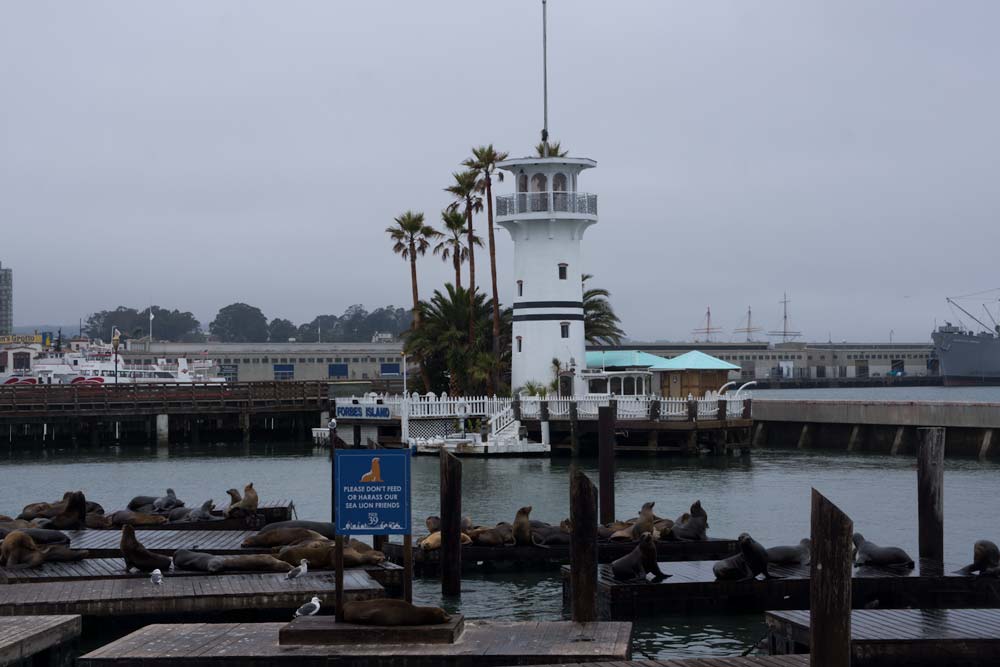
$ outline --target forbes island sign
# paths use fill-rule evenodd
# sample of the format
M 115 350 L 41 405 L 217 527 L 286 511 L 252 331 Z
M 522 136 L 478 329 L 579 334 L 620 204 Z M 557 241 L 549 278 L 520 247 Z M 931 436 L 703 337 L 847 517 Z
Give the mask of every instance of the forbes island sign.
M 410 489 L 410 449 L 400 450 L 335 450 L 336 529 L 338 534 L 347 535 L 357 534 L 368 535 L 411 534 Z
M 347 405 L 336 405 L 336 419 L 360 419 L 387 420 L 391 419 L 391 414 L 388 406 L 380 405 L 366 405 L 349 404 Z

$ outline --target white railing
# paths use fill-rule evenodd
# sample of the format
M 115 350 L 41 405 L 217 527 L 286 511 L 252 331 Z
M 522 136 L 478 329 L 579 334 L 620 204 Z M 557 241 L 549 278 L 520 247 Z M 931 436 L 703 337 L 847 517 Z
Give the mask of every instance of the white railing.
M 683 420 L 688 418 L 688 400 L 681 398 L 666 398 L 660 400 L 660 420 Z
M 697 415 L 699 420 L 704 419 L 713 419 L 717 417 L 718 413 L 718 400 L 714 397 L 697 399 L 698 406 Z
M 577 410 L 578 418 L 585 418 L 596 419 L 598 415 L 598 408 L 608 406 L 610 398 L 600 397 L 582 397 L 576 400 L 577 404 Z
M 490 417 L 489 422 L 490 434 L 495 437 L 511 426 L 516 423 L 512 407 L 508 407 Z
M 562 212 L 590 215 L 597 215 L 597 195 L 588 193 L 556 191 L 520 193 L 496 196 L 497 208 L 496 215 L 500 217 L 529 213 Z
M 727 395 L 726 402 L 726 419 L 742 418 L 745 397 L 735 398 Z
M 520 396 L 521 414 L 522 419 L 538 419 L 541 415 L 541 404 L 542 398 L 537 396 Z
M 647 420 L 649 417 L 650 405 L 650 398 L 645 396 L 629 397 L 623 396 L 617 398 L 617 419 L 624 420 Z
M 409 418 L 456 418 L 462 415 L 472 418 L 485 418 L 495 414 L 510 406 L 511 398 L 481 396 L 454 398 L 444 394 L 437 396 L 433 394 L 408 396 L 371 394 L 363 396 L 346 397 L 336 398 L 338 405 L 356 404 L 361 405 L 380 405 L 389 408 L 391 417 L 402 417 L 402 406 L 404 402 L 408 403 Z

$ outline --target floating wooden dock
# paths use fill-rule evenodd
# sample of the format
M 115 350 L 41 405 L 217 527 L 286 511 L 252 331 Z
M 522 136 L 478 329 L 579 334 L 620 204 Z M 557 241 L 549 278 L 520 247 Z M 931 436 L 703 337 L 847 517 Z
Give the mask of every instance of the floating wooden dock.
M 736 581 L 717 581 L 712 571 L 713 561 L 661 563 L 661 569 L 671 577 L 659 582 L 622 582 L 614 579 L 609 565 L 599 565 L 597 592 L 599 617 L 603 619 L 624 620 L 664 613 L 683 613 L 701 611 L 752 611 L 809 609 L 809 566 L 770 566 L 769 571 L 781 579 Z M 1000 608 L 1000 579 L 940 574 L 930 562 L 913 570 L 891 571 L 886 569 L 867 567 L 855 568 L 852 592 L 854 608 L 863 608 L 875 602 L 882 608 Z M 569 566 L 562 566 L 563 604 L 570 604 Z M 952 572 L 959 567 L 946 565 L 943 572 Z
M 961 665 L 965 667 L 991 667 L 1000 663 L 1000 609 L 919 609 L 889 610 L 854 610 L 851 615 L 851 664 L 857 667 L 916 667 L 926 665 Z M 808 652 L 810 641 L 810 613 L 806 611 L 773 611 L 765 614 L 769 630 L 768 643 L 771 654 L 799 654 Z
M 809 655 L 782 655 L 778 656 L 715 657 L 709 656 L 696 658 L 659 660 L 642 660 L 615 662 L 613 664 L 587 665 L 587 667 L 809 667 Z M 560 663 L 559 667 L 583 667 L 583 663 Z M 554 663 L 553 665 L 542 665 L 537 667 L 557 667 Z
M 11 584 L 0 586 L 0 616 L 48 614 L 79 614 L 85 616 L 123 616 L 153 614 L 199 614 L 247 609 L 273 611 L 286 610 L 291 613 L 314 595 L 319 597 L 324 604 L 333 605 L 336 588 L 333 573 L 313 574 L 289 581 L 280 573 L 240 574 L 220 576 L 186 576 L 168 577 L 161 586 L 152 585 L 148 578 L 138 579 L 125 578 L 59 582 Z M 347 570 L 344 574 L 344 600 L 360 600 L 384 597 L 384 588 L 362 570 Z
M 237 518 L 224 518 L 222 510 L 215 510 L 212 514 L 218 518 L 208 521 L 188 522 L 184 521 L 141 527 L 142 530 L 217 530 L 258 530 L 268 524 L 292 520 L 295 515 L 295 507 L 292 500 L 281 499 L 260 504 L 255 515 Z M 120 530 L 120 527 L 109 527 L 108 530 Z M 109 517 L 113 512 L 107 512 Z
M 39 583 L 78 581 L 108 579 L 148 579 L 149 575 L 135 570 L 125 573 L 124 562 L 121 558 L 88 558 L 79 561 L 67 562 L 47 562 L 36 568 L 14 569 L 0 567 L 0 584 Z M 401 566 L 386 561 L 382 564 L 353 568 L 348 568 L 348 572 L 355 570 L 364 571 L 373 579 L 384 587 L 395 591 L 402 588 L 403 570 Z M 165 578 L 208 576 L 234 576 L 248 572 L 231 572 L 213 573 L 183 570 L 164 573 Z M 310 574 L 325 571 L 311 569 Z
M 5 618 L 0 625 L 0 665 L 47 665 L 51 667 L 72 665 L 75 643 L 81 633 L 82 621 L 80 616 L 70 615 L 54 615 L 52 616 L 18 616 Z
M 464 544 L 462 548 L 462 564 L 465 569 L 483 568 L 488 569 L 496 565 L 529 568 L 553 567 L 570 562 L 570 545 L 554 545 L 549 547 L 525 546 L 491 547 Z M 730 539 L 712 538 L 704 541 L 658 541 L 656 545 L 659 559 L 665 561 L 681 561 L 723 559 L 737 553 L 737 541 Z M 413 550 L 413 565 L 415 574 L 436 575 L 439 570 L 441 550 L 425 551 L 414 545 Z M 631 552 L 638 542 L 599 542 L 598 547 L 598 557 L 600 563 L 609 563 Z M 389 542 L 385 546 L 383 551 L 389 561 L 399 564 L 403 563 L 404 550 L 402 544 Z
M 178 549 L 187 549 L 217 555 L 230 555 L 260 553 L 270 553 L 270 548 L 244 548 L 240 546 L 243 540 L 257 532 L 250 530 L 225 531 L 215 530 L 148 530 L 144 528 L 135 531 L 138 541 L 149 550 L 155 553 L 172 556 Z M 70 538 L 70 548 L 89 550 L 89 557 L 100 558 L 121 557 L 120 544 L 121 530 L 80 530 L 78 531 L 64 531 Z
M 165 624 L 148 626 L 81 657 L 78 661 L 79 667 L 106 667 L 138 663 L 150 667 L 159 665 L 214 666 L 225 664 L 308 667 L 313 666 L 366 667 L 376 661 L 380 665 L 404 665 L 408 667 L 477 667 L 575 662 L 579 663 L 629 660 L 632 629 L 631 623 L 507 622 L 466 621 L 463 635 L 454 644 L 387 644 L 322 646 L 304 645 L 298 646 L 278 645 L 278 634 L 284 623 Z

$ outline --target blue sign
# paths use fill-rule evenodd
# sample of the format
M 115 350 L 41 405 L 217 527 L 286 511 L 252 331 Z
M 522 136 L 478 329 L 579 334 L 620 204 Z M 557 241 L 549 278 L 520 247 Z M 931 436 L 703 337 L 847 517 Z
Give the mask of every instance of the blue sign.
M 336 405 L 336 419 L 369 419 L 388 420 L 392 418 L 389 406 L 374 404 L 363 405 L 348 404 L 346 405 Z
M 410 486 L 410 450 L 339 450 L 335 451 L 336 530 L 338 534 L 386 535 L 395 534 L 402 535 L 411 533 Z

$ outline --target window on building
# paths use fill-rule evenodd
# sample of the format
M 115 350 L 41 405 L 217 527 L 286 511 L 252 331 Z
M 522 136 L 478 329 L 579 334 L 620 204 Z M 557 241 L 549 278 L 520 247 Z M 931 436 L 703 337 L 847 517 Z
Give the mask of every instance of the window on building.
M 564 263 L 560 263 L 558 266 L 558 276 L 560 280 L 566 280 L 568 273 L 568 265 Z
M 242 362 L 246 364 L 247 363 L 251 363 L 251 362 L 250 358 L 243 358 Z
M 380 376 L 397 376 L 401 374 L 400 363 L 396 362 L 394 363 L 380 363 Z
M 289 364 L 273 364 L 273 372 L 274 380 L 277 381 L 294 380 L 294 364 Z
M 345 363 L 332 363 L 328 365 L 328 378 L 348 378 L 348 365 Z
M 518 297 L 523 296 L 523 280 L 518 280 L 517 283 L 517 293 Z
M 517 335 L 516 340 L 516 350 L 518 353 L 522 352 L 522 337 Z
M 561 322 L 560 325 L 561 337 L 565 339 L 569 338 L 570 332 L 570 326 L 568 322 Z

